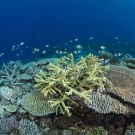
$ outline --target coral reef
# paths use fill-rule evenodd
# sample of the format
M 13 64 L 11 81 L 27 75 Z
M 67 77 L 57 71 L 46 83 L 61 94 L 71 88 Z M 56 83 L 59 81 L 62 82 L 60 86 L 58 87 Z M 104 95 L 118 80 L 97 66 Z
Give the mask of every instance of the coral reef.
M 93 129 L 89 129 L 91 130 L 87 131 L 86 135 L 108 135 L 108 132 L 104 130 L 104 128 L 100 126 L 97 127 Z
M 11 86 L 9 87 L 16 86 L 20 85 L 19 81 L 18 83 L 18 78 L 20 74 L 19 75 L 19 71 L 21 64 L 21 62 L 20 61 L 12 62 L 13 61 L 9 62 L 6 66 L 6 64 L 3 64 L 2 69 L 1 71 L 0 69 L 0 74 L 1 78 L 3 81 L 3 83 L 7 86 Z
M 108 113 L 112 112 L 112 105 L 113 99 L 108 95 L 101 95 L 97 92 L 93 92 L 90 96 L 90 98 L 92 102 L 91 103 L 87 102 L 87 100 L 84 101 L 84 102 L 88 107 L 93 109 L 97 112 L 101 113 L 105 114 L 103 113 Z
M 14 129 L 18 129 L 18 121 L 16 120 L 16 116 L 12 115 L 14 116 L 12 116 L 8 118 L 4 118 L 2 119 L 1 128 L 3 134 L 7 134 L 11 132 L 13 128 Z
M 104 53 L 100 53 L 99 58 L 101 59 L 102 58 L 103 59 L 102 64 L 105 65 L 110 62 L 110 59 L 114 56 L 109 52 L 102 52 Z
M 19 131 L 20 135 L 38 135 L 39 131 L 39 129 L 37 125 L 33 122 L 27 119 L 21 119 L 19 122 Z
M 72 104 L 78 105 L 75 101 L 73 97 L 75 95 L 79 96 L 81 98 L 85 99 L 89 102 L 91 102 L 89 98 L 90 93 L 91 93 L 95 86 L 101 87 L 105 87 L 103 83 L 106 79 L 103 74 L 109 68 L 106 66 L 101 66 L 101 59 L 99 59 L 91 54 L 90 54 L 84 58 L 82 58 L 79 62 L 75 64 L 74 58 L 72 54 L 69 54 L 68 57 L 63 57 L 59 60 L 57 61 L 53 64 L 51 63 L 49 64 L 48 73 L 46 72 L 40 71 L 40 72 L 34 80 L 38 83 L 34 86 L 40 90 L 44 95 L 46 97 L 49 99 L 49 103 L 51 103 L 51 107 L 56 106 L 56 113 L 57 115 L 59 109 L 61 111 L 60 112 L 64 114 L 66 112 L 70 117 L 71 115 L 70 108 L 71 108 L 70 104 L 68 107 L 67 103 Z
M 116 95 L 121 97 L 124 100 L 130 102 L 134 104 L 135 102 L 135 91 L 134 93 L 135 87 L 135 83 L 133 83 L 135 80 L 135 71 L 131 69 L 125 67 L 119 66 L 110 66 L 109 70 L 107 72 L 106 77 L 112 82 L 113 86 L 110 90 L 110 92 Z
M 135 113 L 131 111 L 133 111 L 133 110 L 129 108 L 126 106 L 125 106 L 117 100 L 112 98 L 108 95 L 105 95 L 101 94 L 101 95 L 97 92 L 93 92 L 90 96 L 90 98 L 92 102 L 90 103 L 85 100 L 84 102 L 88 107 L 93 109 L 97 112 L 105 114 L 108 113 L 113 112 L 118 114 L 122 114 L 129 115 L 131 113 Z
M 19 98 L 19 96 L 20 98 L 22 94 L 22 90 L 21 90 L 17 87 L 13 87 L 12 89 L 6 86 L 2 86 L 1 88 L 0 86 L 0 97 L 1 97 L 8 100 L 9 101 L 13 102 L 11 103 L 16 103 Z
M 112 57 L 109 62 L 111 65 L 119 65 L 120 64 L 120 60 L 116 57 Z
M 102 52 L 104 53 L 100 53 L 99 58 L 108 59 L 110 59 L 114 56 L 109 52 Z
M 4 99 L 11 100 L 13 103 L 14 101 L 13 97 L 12 99 L 13 90 L 8 87 L 3 86 L 1 87 L 0 88 L 0 96 L 6 98 Z
M 9 112 L 16 112 L 17 110 L 17 106 L 10 104 L 2 107 L 4 108 Z
M 124 62 L 125 62 L 127 67 L 131 69 L 135 69 L 135 58 L 134 58 L 129 54 L 124 55 L 124 58 L 121 60 Z
M 47 98 L 45 97 L 44 96 L 41 92 L 36 91 L 32 91 L 34 92 L 29 93 L 24 96 L 23 97 L 21 101 L 22 107 L 26 110 L 31 114 L 35 116 L 43 116 L 47 115 L 51 113 L 54 113 L 55 112 L 55 108 L 50 106 L 50 103 L 49 103 Z
M 134 123 L 131 123 L 130 126 L 128 126 L 126 131 L 124 135 L 134 135 L 135 133 L 135 127 Z
M 135 70 L 127 68 L 127 64 L 134 64 L 129 55 L 127 61 L 122 60 L 119 66 L 115 65 L 119 64 L 112 59 L 112 62 L 115 66 L 109 65 L 109 71 L 107 66 L 102 66 L 102 60 L 90 54 L 87 57 L 75 60 L 72 54 L 67 57 L 63 57 L 60 59 L 43 59 L 36 62 L 30 62 L 23 65 L 19 62 L 10 62 L 6 65 L 4 63 L 0 73 L 1 80 L 0 81 L 0 135 L 17 135 L 21 134 L 46 135 L 84 135 L 89 134 L 93 135 L 97 134 L 118 135 L 126 135 L 135 134 L 135 94 Z M 66 111 L 63 105 L 64 105 L 68 108 Z M 60 112 L 57 116 L 54 112 Z M 112 57 L 109 62 L 111 64 Z M 35 82 L 36 78 L 39 81 Z M 37 88 L 33 87 L 36 85 Z

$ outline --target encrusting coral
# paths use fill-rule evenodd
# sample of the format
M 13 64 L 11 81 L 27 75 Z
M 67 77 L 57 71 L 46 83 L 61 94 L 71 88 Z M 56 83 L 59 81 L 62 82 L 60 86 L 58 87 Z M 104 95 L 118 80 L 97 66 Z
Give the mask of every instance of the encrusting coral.
M 50 103 L 51 103 L 52 108 L 54 105 L 56 108 L 56 115 L 60 109 L 60 112 L 64 114 L 65 112 L 70 116 L 71 116 L 71 112 L 70 111 L 71 107 L 70 104 L 73 104 L 78 105 L 75 100 L 75 96 L 77 96 L 86 100 L 91 103 L 90 97 L 89 99 L 90 94 L 95 87 L 95 86 L 100 87 L 104 87 L 104 83 L 103 82 L 107 80 L 104 76 L 105 71 L 108 70 L 108 66 L 101 66 L 101 63 L 102 59 L 99 59 L 91 54 L 87 55 L 85 58 L 81 58 L 79 62 L 75 64 L 73 54 L 69 54 L 68 57 L 63 57 L 59 60 L 55 61 L 55 63 L 54 64 L 50 63 L 49 65 L 48 72 L 45 72 L 41 71 L 37 74 L 35 79 L 36 83 L 35 88 L 37 88 L 42 92 L 44 96 L 48 98 Z
M 6 135 L 10 133 L 12 129 L 17 129 L 18 127 L 18 122 L 16 116 L 12 115 L 14 116 L 7 117 L 9 118 L 4 118 L 2 119 L 1 128 L 2 135 Z
M 103 127 L 99 126 L 93 129 L 89 129 L 91 130 L 87 131 L 86 135 L 108 135 L 108 132 L 106 130 L 105 131 Z

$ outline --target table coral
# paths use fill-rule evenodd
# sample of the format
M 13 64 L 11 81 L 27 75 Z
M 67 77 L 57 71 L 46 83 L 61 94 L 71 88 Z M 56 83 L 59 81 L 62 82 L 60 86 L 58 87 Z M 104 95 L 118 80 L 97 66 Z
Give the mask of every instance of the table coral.
M 112 66 L 112 64 L 106 74 L 106 77 L 112 82 L 113 86 L 110 90 L 110 92 L 120 97 L 125 101 L 127 101 L 133 104 L 135 104 L 135 82 L 134 84 L 135 80 L 135 71 L 126 67 L 118 66 Z
M 70 117 L 71 115 L 71 111 L 70 113 L 71 106 L 66 104 L 69 103 L 77 105 L 78 105 L 75 101 L 73 97 L 73 95 L 77 95 L 81 98 L 85 99 L 89 102 L 92 102 L 89 98 L 89 96 L 92 91 L 95 87 L 96 86 L 100 87 L 104 87 L 104 86 L 103 82 L 107 79 L 104 76 L 105 71 L 108 70 L 108 66 L 101 66 L 101 63 L 102 59 L 99 59 L 91 54 L 90 54 L 84 58 L 82 57 L 80 61 L 79 62 L 75 64 L 73 54 L 69 54 L 68 57 L 63 57 L 59 60 L 55 61 L 54 65 L 51 63 L 49 64 L 48 73 L 41 71 L 36 76 L 35 81 L 38 83 L 34 86 L 37 88 L 43 93 L 43 95 L 49 99 L 49 103 L 51 103 L 51 106 L 56 106 L 56 115 L 60 109 L 60 112 L 64 114 L 66 112 Z

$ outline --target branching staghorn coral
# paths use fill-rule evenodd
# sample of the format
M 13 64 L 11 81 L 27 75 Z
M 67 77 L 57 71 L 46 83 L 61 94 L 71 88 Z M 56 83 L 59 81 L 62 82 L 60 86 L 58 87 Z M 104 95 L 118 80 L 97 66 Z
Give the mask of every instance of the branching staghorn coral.
M 94 88 L 96 86 L 100 87 L 104 87 L 104 86 L 103 82 L 107 79 L 104 76 L 105 71 L 108 70 L 108 66 L 101 66 L 101 63 L 102 59 L 99 59 L 91 54 L 90 54 L 84 58 L 82 58 L 79 62 L 75 64 L 73 54 L 69 54 L 68 57 L 63 57 L 59 60 L 55 61 L 54 65 L 51 63 L 49 64 L 48 73 L 41 71 L 36 76 L 35 81 L 38 83 L 34 86 L 37 88 L 44 94 L 44 96 L 48 98 L 51 105 L 56 107 L 56 115 L 60 109 L 60 112 L 64 114 L 66 112 L 70 117 L 71 115 L 71 111 L 70 113 L 71 106 L 67 104 L 69 103 L 77 105 L 78 105 L 75 101 L 73 97 L 75 95 L 87 100 L 88 102 L 92 102 L 89 98 L 90 94 Z
M 17 86 L 21 84 L 21 83 L 18 82 L 18 80 L 20 73 L 19 75 L 19 71 L 21 64 L 21 62 L 19 61 L 14 62 L 10 61 L 7 65 L 5 64 L 2 65 L 2 70 L 0 70 L 0 76 L 3 81 L 4 79 L 4 84 L 10 86 L 10 87 L 15 86 Z

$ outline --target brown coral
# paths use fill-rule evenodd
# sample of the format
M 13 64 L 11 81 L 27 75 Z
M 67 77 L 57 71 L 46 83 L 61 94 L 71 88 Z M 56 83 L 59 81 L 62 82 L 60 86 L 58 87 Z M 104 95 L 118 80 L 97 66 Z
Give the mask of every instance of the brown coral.
M 135 102 L 135 83 L 132 82 L 135 82 L 135 71 L 131 69 L 125 67 L 119 66 L 110 66 L 109 70 L 107 72 L 106 77 L 112 82 L 113 86 L 110 90 L 110 92 L 111 92 L 116 95 L 120 97 L 125 101 L 127 101 L 134 104 Z

